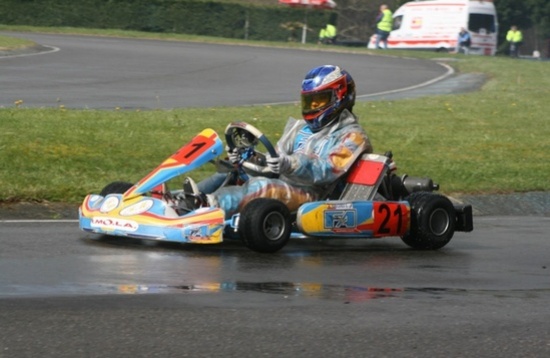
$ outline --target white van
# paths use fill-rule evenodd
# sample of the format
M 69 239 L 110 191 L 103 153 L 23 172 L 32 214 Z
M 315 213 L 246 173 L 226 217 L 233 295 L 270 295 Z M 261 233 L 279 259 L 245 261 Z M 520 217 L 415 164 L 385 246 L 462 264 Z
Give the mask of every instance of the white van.
M 497 48 L 497 42 L 498 24 L 496 10 L 492 0 L 421 0 L 408 2 L 395 11 L 393 15 L 393 28 L 388 39 L 388 48 L 395 49 L 428 49 L 440 51 L 454 51 L 457 44 L 458 34 L 463 26 L 470 32 L 471 40 L 470 54 L 489 55 L 495 55 Z M 370 39 L 368 47 L 375 48 L 375 34 Z

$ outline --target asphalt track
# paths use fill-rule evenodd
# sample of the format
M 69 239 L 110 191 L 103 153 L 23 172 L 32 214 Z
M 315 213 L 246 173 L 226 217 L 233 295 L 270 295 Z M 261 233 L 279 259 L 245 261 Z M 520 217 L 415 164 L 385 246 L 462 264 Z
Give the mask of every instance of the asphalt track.
M 170 357 L 273 357 L 463 357 L 542 357 L 550 355 L 549 317 L 550 279 L 547 234 L 550 218 L 543 216 L 476 216 L 474 233 L 457 233 L 449 245 L 436 252 L 411 251 L 398 239 L 366 240 L 306 240 L 293 242 L 275 255 L 258 255 L 233 242 L 212 246 L 186 246 L 100 237 L 80 232 L 74 220 L 0 219 L 0 357 Z M 14 98 L 24 99 L 27 106 L 55 106 L 59 103 L 76 107 L 110 107 L 170 108 L 187 96 L 169 98 L 170 91 L 186 92 L 187 84 L 195 89 L 202 87 L 199 77 L 214 87 L 200 96 L 245 91 L 232 97 L 243 104 L 262 103 L 276 95 L 277 102 L 293 101 L 288 90 L 311 64 L 303 61 L 341 59 L 360 83 L 373 83 L 363 95 L 393 96 L 400 83 L 409 88 L 446 74 L 446 69 L 430 61 L 390 60 L 373 56 L 332 54 L 238 47 L 229 57 L 238 64 L 242 56 L 259 56 L 248 63 L 254 70 L 243 89 L 238 81 L 220 89 L 220 82 L 242 80 L 245 70 L 223 78 L 205 80 L 206 71 L 188 82 L 172 81 L 161 74 L 178 68 L 182 54 L 196 58 L 195 69 L 214 59 L 221 61 L 235 47 L 198 44 L 169 44 L 164 42 L 43 35 L 27 36 L 60 50 L 40 55 L 1 58 L 0 98 L 9 106 Z M 148 63 L 143 70 L 138 59 L 132 59 L 133 70 L 117 65 L 133 51 Z M 265 77 L 273 70 L 276 75 L 268 80 L 286 91 L 266 93 Z M 375 85 L 385 74 L 393 85 L 383 88 Z M 163 85 L 152 82 L 159 75 L 165 85 L 173 84 L 169 91 L 161 92 Z M 146 84 L 157 89 L 158 98 L 147 97 Z M 103 57 L 116 56 L 117 50 L 125 54 L 117 62 Z M 290 63 L 302 68 L 281 73 Z M 102 102 L 116 93 L 120 94 L 112 102 Z M 416 90 L 420 91 L 443 84 L 439 82 Z M 114 78 L 126 82 L 120 88 Z M 113 88 L 105 84 L 113 77 Z M 214 71 L 219 77 L 227 71 Z M 155 57 L 147 57 L 152 48 Z
M 26 107 L 55 107 L 62 105 L 68 108 L 140 108 L 144 109 L 248 105 L 290 103 L 298 101 L 301 80 L 310 68 L 325 64 L 338 64 L 355 76 L 359 99 L 389 97 L 407 88 L 411 90 L 424 87 L 453 74 L 449 66 L 432 61 L 321 51 L 308 51 L 259 47 L 147 40 L 35 34 L 10 34 L 8 35 L 28 38 L 43 46 L 12 56 L 0 57 L 2 72 L 0 79 L 0 106 L 9 107 L 21 99 Z

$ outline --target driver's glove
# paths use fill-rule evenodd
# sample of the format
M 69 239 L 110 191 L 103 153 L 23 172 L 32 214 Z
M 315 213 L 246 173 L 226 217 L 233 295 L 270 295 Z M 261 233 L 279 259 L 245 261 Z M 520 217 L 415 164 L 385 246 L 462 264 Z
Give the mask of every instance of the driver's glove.
M 225 148 L 228 154 L 229 161 L 233 164 L 237 164 L 240 160 L 240 156 L 237 148 L 233 148 L 233 150 L 231 150 L 227 145 L 226 148 Z
M 271 172 L 275 173 L 276 174 L 282 174 L 288 172 L 291 166 L 289 157 L 281 154 L 277 157 L 272 157 L 271 155 L 267 155 L 266 157 L 266 161 L 267 165 Z

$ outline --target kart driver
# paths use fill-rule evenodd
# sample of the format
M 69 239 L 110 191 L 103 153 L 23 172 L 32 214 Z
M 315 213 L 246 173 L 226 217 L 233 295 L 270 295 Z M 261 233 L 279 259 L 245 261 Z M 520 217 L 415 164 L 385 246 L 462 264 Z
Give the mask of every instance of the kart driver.
M 325 65 L 313 69 L 307 73 L 302 83 L 301 98 L 303 120 L 298 120 L 290 117 L 282 135 L 276 146 L 278 157 L 267 155 L 266 162 L 271 172 L 279 174 L 279 178 L 253 177 L 241 186 L 231 185 L 218 188 L 225 175 L 220 173 L 196 185 L 189 177 L 184 185 L 184 192 L 192 191 L 206 199 L 208 205 L 223 208 L 227 219 L 241 210 L 247 203 L 256 198 L 269 198 L 276 199 L 286 204 L 290 211 L 296 211 L 302 203 L 324 199 L 333 188 L 332 184 L 342 177 L 361 154 L 373 152 L 370 140 L 352 112 L 356 94 L 354 81 L 349 73 L 337 66 Z M 236 163 L 240 158 L 235 150 L 228 153 L 230 161 Z

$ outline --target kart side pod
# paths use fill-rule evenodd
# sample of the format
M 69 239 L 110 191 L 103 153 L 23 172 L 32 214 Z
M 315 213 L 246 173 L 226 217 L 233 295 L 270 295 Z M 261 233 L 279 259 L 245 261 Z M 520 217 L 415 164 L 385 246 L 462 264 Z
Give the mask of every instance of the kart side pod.
M 372 201 L 375 203 L 381 199 L 385 199 L 384 204 L 376 204 L 386 206 L 405 201 L 410 204 L 410 200 L 425 195 L 420 193 L 432 193 L 439 190 L 439 185 L 434 183 L 432 179 L 425 177 L 414 177 L 406 175 L 398 176 L 394 173 L 395 166 L 392 160 L 392 153 L 388 151 L 385 155 L 371 154 L 364 154 L 356 164 L 351 168 L 346 180 L 346 186 L 338 200 L 353 203 L 352 206 L 356 206 L 358 202 Z M 446 198 L 448 210 L 453 212 L 451 216 L 457 220 L 453 224 L 454 231 L 469 232 L 473 230 L 472 205 L 457 205 Z M 395 213 L 399 213 L 398 218 L 405 217 L 403 208 Z M 380 218 L 375 209 L 371 219 Z M 411 209 L 407 211 L 407 218 L 417 216 L 410 213 Z M 375 230 L 371 237 L 379 237 L 385 235 L 377 235 Z M 432 194 L 434 198 L 442 195 Z M 368 207 L 363 209 L 370 210 Z
M 298 211 L 296 223 L 300 232 L 306 235 L 316 237 L 375 238 L 390 236 L 402 236 L 409 230 L 410 216 L 410 207 L 407 201 L 392 202 L 380 201 L 325 201 L 323 202 L 314 202 L 303 204 Z

